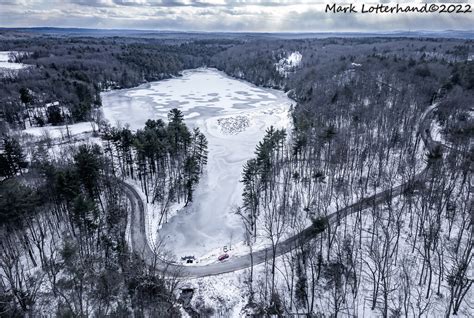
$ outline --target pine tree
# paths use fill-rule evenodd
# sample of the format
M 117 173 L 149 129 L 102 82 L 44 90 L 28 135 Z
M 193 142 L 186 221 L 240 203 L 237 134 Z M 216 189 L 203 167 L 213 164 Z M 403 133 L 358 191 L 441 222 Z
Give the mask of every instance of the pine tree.
M 193 132 L 194 150 L 194 157 L 195 155 L 199 165 L 199 170 L 201 174 L 202 172 L 204 167 L 207 163 L 208 155 L 208 143 L 206 138 L 205 135 L 200 132 L 199 128 L 195 128 Z
M 12 177 L 19 172 L 21 173 L 21 169 L 26 167 L 25 156 L 19 142 L 15 139 L 11 137 L 5 137 L 3 141 L 4 143 L 4 153 L 0 155 L 0 163 L 3 163 L 0 169 L 0 175 L 6 177 Z
M 168 132 L 171 149 L 171 155 L 176 156 L 181 151 L 186 151 L 191 139 L 191 135 L 188 129 L 184 123 L 184 116 L 180 110 L 174 108 L 169 112 L 168 117 L 169 121 L 168 126 Z
M 260 187 L 260 182 L 258 176 L 258 165 L 256 159 L 251 159 L 246 162 L 243 168 L 243 176 L 241 182 L 245 183 L 244 184 L 243 195 L 243 206 L 249 215 L 251 231 L 255 236 L 256 232 L 256 221 L 258 214 L 259 199 Z
M 99 188 L 100 175 L 100 171 L 102 167 L 102 156 L 100 148 L 98 145 L 91 146 L 89 145 L 82 145 L 78 147 L 78 151 L 74 157 L 75 166 L 77 170 L 77 174 L 83 185 L 85 189 L 91 198 L 94 198 L 98 192 Z
M 190 156 L 186 158 L 186 159 L 184 167 L 185 179 L 186 202 L 185 205 L 187 206 L 193 199 L 192 194 L 194 189 L 194 185 L 199 181 L 199 176 L 200 170 L 199 165 L 196 159 L 196 157 L 192 156 Z

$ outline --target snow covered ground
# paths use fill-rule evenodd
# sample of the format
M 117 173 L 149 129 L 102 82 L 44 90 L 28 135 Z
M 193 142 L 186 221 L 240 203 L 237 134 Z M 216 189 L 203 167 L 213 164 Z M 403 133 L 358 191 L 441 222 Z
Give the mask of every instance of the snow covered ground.
M 243 164 L 254 155 L 255 147 L 264 135 L 266 129 L 272 125 L 277 128 L 287 127 L 290 121 L 288 113 L 292 101 L 282 91 L 260 88 L 243 81 L 233 79 L 214 69 L 198 69 L 184 71 L 181 77 L 145 84 L 136 88 L 103 92 L 102 99 L 104 116 L 111 124 L 120 125 L 128 124 L 132 130 L 143 128 L 146 120 L 161 118 L 165 120 L 170 109 L 179 108 L 185 116 L 186 123 L 192 127 L 198 127 L 207 136 L 209 153 L 208 164 L 194 195 L 194 202 L 169 220 L 159 232 L 160 237 L 165 240 L 166 248 L 173 251 L 178 258 L 185 255 L 203 256 L 226 245 L 232 245 L 243 239 L 243 229 L 239 217 L 233 214 L 232 209 L 241 203 L 242 185 L 240 181 Z
M 211 317 L 233 317 L 231 318 L 246 317 L 243 313 L 243 309 L 248 300 L 247 290 L 245 287 L 245 280 L 249 278 L 246 270 L 242 270 L 236 272 L 202 278 L 192 279 L 182 282 L 180 288 L 193 288 L 194 294 L 191 303 L 192 307 L 196 309 L 201 308 L 212 308 L 212 313 Z M 256 266 L 259 270 L 263 271 L 263 266 Z
M 10 55 L 11 53 L 15 53 L 17 52 L 4 51 L 0 51 L 0 76 L 6 76 L 13 75 L 19 70 L 29 67 L 30 65 L 19 63 L 11 62 L 10 59 Z
M 302 59 L 302 55 L 300 52 L 296 51 L 287 55 L 287 57 L 285 58 L 280 59 L 275 65 L 276 69 L 281 75 L 286 76 L 293 70 L 301 64 Z
M 33 127 L 29 127 L 21 132 L 32 135 L 36 137 L 47 137 L 55 139 L 61 138 L 62 140 L 68 136 L 73 136 L 93 131 L 93 127 L 94 123 L 88 122 L 75 123 L 77 124 L 55 126 Z

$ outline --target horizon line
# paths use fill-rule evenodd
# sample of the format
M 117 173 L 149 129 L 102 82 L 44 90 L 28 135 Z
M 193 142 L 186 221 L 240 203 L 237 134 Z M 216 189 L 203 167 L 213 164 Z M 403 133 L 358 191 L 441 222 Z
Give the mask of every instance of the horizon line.
M 363 30 L 355 31 L 292 31 L 241 31 L 219 30 L 214 31 L 204 30 L 184 30 L 162 29 L 144 29 L 122 28 L 92 28 L 76 27 L 54 26 L 31 26 L 27 27 L 19 26 L 14 26 L 10 27 L 0 26 L 0 30 L 13 30 L 20 29 L 25 30 L 46 29 L 69 30 L 98 31 L 121 31 L 144 32 L 162 32 L 185 33 L 225 33 L 244 34 L 248 33 L 263 34 L 275 34 L 279 33 L 288 34 L 311 34 L 350 33 L 382 34 L 395 33 L 418 33 L 422 32 L 427 33 L 454 32 L 474 32 L 474 29 L 467 30 L 465 29 L 449 29 L 429 30 L 423 29 L 407 30 L 399 29 L 395 30 L 377 31 L 376 30 L 372 31 Z

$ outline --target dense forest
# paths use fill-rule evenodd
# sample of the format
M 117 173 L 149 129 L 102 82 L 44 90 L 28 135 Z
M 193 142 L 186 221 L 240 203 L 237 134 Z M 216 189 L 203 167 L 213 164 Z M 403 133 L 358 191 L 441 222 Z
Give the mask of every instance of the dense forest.
M 113 316 L 180 316 L 177 295 L 178 277 L 145 263 L 139 252 L 131 250 L 127 240 L 127 215 L 132 207 L 122 180 L 135 180 L 146 195 L 146 202 L 158 206 L 164 223 L 171 203 L 178 202 L 186 205 L 193 200 L 193 192 L 207 163 L 207 138 L 198 130 L 189 130 L 179 109 L 170 111 L 167 122 L 151 118 L 142 130 L 132 131 L 127 127 L 115 128 L 101 122 L 99 137 L 60 149 L 47 140 L 27 144 L 13 133 L 17 128 L 99 120 L 101 91 L 133 86 L 178 75 L 181 70 L 203 66 L 214 67 L 229 75 L 258 85 L 285 90 L 298 104 L 291 110 L 292 130 L 269 129 L 242 171 L 243 205 L 235 209 L 242 221 L 250 251 L 259 238 L 266 238 L 274 252 L 260 269 L 253 266 L 244 273 L 245 313 L 256 316 L 301 314 L 310 317 L 362 316 L 361 308 L 381 317 L 472 316 L 472 273 L 473 225 L 472 194 L 474 63 L 471 59 L 474 43 L 469 40 L 393 38 L 340 38 L 283 40 L 272 38 L 235 37 L 217 40 L 23 36 L 0 42 L 0 51 L 29 52 L 14 57 L 18 62 L 33 65 L 12 77 L 0 77 L 0 116 L 3 135 L 0 157 L 0 270 L 0 315 L 8 317 L 34 315 L 52 307 L 58 317 Z M 312 225 L 318 234 L 315 239 L 295 241 L 295 248 L 278 259 L 275 255 L 280 242 Z M 296 51 L 302 56 L 301 62 L 282 71 L 276 65 Z M 366 199 L 366 206 L 358 205 L 341 214 L 333 213 Z M 190 314 L 204 317 L 212 313 L 194 308 Z M 28 111 L 53 103 L 44 113 Z M 367 200 L 377 193 L 385 194 L 380 200 Z
M 184 123 L 181 112 L 175 109 L 170 112 L 168 124 L 161 120 L 148 120 L 143 130 L 132 132 L 126 128 L 105 128 L 100 144 L 93 142 L 70 146 L 62 152 L 51 151 L 45 141 L 37 142 L 31 162 L 26 161 L 26 151 L 14 137 L 4 137 L 4 151 L 0 156 L 2 179 L 0 186 L 0 218 L 1 222 L 0 267 L 2 272 L 1 297 L 1 315 L 7 317 L 20 317 L 54 309 L 54 314 L 60 317 L 115 316 L 124 317 L 132 315 L 179 316 L 173 291 L 176 285 L 167 274 L 145 264 L 138 251 L 132 251 L 127 243 L 127 214 L 131 207 L 123 182 L 123 178 L 138 179 L 149 199 L 162 203 L 164 216 L 169 203 L 179 201 L 192 202 L 192 193 L 206 162 L 207 140 L 198 130 L 190 131 Z
M 467 59 L 473 43 L 457 43 L 453 41 L 395 39 L 328 39 L 319 41 L 304 40 L 287 43 L 254 43 L 245 45 L 246 63 L 239 59 L 241 48 L 237 46 L 218 54 L 214 59 L 218 68 L 237 77 L 244 78 L 257 84 L 285 88 L 299 103 L 293 112 L 294 130 L 286 143 L 283 132 L 270 130 L 256 149 L 256 157 L 245 165 L 242 181 L 245 185 L 243 206 L 238 212 L 246 226 L 250 246 L 258 237 L 266 236 L 275 252 L 280 241 L 303 230 L 311 218 L 315 229 L 326 229 L 316 240 L 296 242 L 298 247 L 278 262 L 274 256 L 265 266 L 265 275 L 256 275 L 250 269 L 247 294 L 252 313 L 257 315 L 298 313 L 322 316 L 328 312 L 335 316 L 358 316 L 363 298 L 376 316 L 432 316 L 469 315 L 468 305 L 460 312 L 461 305 L 473 283 L 468 267 L 472 267 L 473 230 L 472 197 L 472 139 L 473 135 L 472 102 L 474 98 L 474 64 Z M 412 184 L 395 198 L 390 191 L 381 205 L 373 202 L 367 212 L 359 206 L 349 212 L 350 216 L 328 223 L 332 212 L 386 189 L 395 189 L 397 184 Z M 423 145 L 419 121 L 430 105 L 434 108 L 431 120 L 440 126 L 443 145 Z M 292 51 L 299 51 L 303 57 L 301 65 L 293 72 L 282 74 L 275 71 L 274 63 Z

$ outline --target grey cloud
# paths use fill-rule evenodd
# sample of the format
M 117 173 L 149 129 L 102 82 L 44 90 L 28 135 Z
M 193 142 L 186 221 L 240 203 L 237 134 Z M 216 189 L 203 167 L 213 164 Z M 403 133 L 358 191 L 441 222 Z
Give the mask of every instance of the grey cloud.
M 151 1 L 129 0 L 69 0 L 71 3 L 83 6 L 99 7 L 104 6 L 109 6 L 107 7 L 115 6 L 138 7 L 208 7 L 215 6 L 215 4 L 203 2 L 198 0 L 185 1 L 177 0 L 163 0 Z
M 113 2 L 112 1 L 102 0 L 69 0 L 70 3 L 79 5 L 97 7 L 109 6 L 113 5 Z
M 0 11 L 0 27 L 20 27 L 43 26 L 101 28 L 160 29 L 190 31 L 317 31 L 379 31 L 402 30 L 442 30 L 449 29 L 472 30 L 473 20 L 472 14 L 426 14 L 422 15 L 408 14 L 336 14 L 324 12 L 324 6 L 282 6 L 286 1 L 260 1 L 260 3 L 280 3 L 274 8 L 263 5 L 251 6 L 245 4 L 254 3 L 258 0 L 229 0 L 223 5 L 203 5 L 198 1 L 182 3 L 186 0 L 143 1 L 135 0 L 70 0 L 66 2 L 40 0 L 32 1 L 24 0 L 20 6 L 17 2 L 1 0 L 3 5 Z
M 324 4 L 324 0 L 318 0 L 310 2 L 302 0 L 291 0 L 293 1 L 285 0 L 226 0 L 222 3 L 218 3 L 204 0 L 107 0 L 68 0 L 72 3 L 87 6 L 108 6 L 112 5 L 123 6 L 150 7 L 240 7 L 251 6 L 274 7 L 279 7 L 298 4 Z

